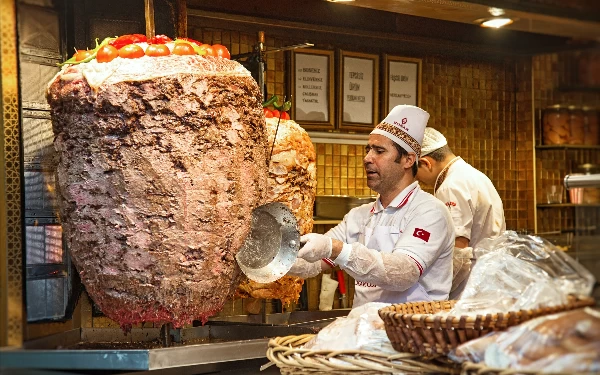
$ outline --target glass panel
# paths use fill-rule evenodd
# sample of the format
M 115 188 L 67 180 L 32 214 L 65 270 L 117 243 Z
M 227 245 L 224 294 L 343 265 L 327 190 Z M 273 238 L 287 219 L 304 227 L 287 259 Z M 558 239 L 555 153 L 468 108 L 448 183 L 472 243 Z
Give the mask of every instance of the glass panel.
M 46 101 L 46 88 L 49 81 L 60 69 L 57 65 L 63 58 L 59 13 L 51 8 L 57 6 L 56 2 L 44 0 L 26 0 L 18 3 L 19 59 L 21 98 L 21 133 L 23 156 L 23 169 L 25 216 L 25 256 L 27 316 L 28 321 L 64 319 L 68 297 L 71 287 L 70 262 L 66 249 L 63 250 L 62 235 L 56 196 L 54 136 L 49 112 L 50 108 Z
M 24 173 L 25 201 L 26 217 L 58 217 L 58 210 L 55 193 L 54 194 L 55 181 L 54 172 L 26 171 Z
M 62 227 L 57 225 L 52 226 L 48 225 L 49 226 L 45 226 L 45 237 L 46 259 L 46 263 L 63 263 L 62 233 Z
M 37 63 L 25 59 L 21 59 L 20 63 L 21 75 L 21 86 L 22 104 L 24 108 L 43 109 L 51 109 L 47 103 L 44 90 L 40 90 L 42 84 L 47 84 L 59 70 L 59 67 L 55 64 L 61 61 L 57 60 L 53 60 L 54 66 L 50 66 Z
M 26 169 L 39 168 L 42 166 L 46 169 L 51 169 L 54 165 L 53 157 L 54 153 L 53 141 L 54 137 L 50 118 L 38 118 L 24 117 L 23 120 L 22 132 L 24 161 Z
M 66 296 L 65 289 L 66 278 L 59 278 L 55 279 L 46 279 L 46 314 L 45 318 L 50 319 L 59 319 L 63 317 L 65 313 L 66 301 L 67 300 Z
M 58 14 L 50 9 L 32 6 L 20 5 L 18 9 L 19 43 L 20 50 L 34 50 L 59 55 L 61 46 L 60 39 L 60 30 Z
M 46 280 L 35 280 L 31 281 L 27 281 L 26 285 L 27 289 L 27 317 L 29 321 L 36 320 L 44 319 L 46 316 Z
M 43 226 L 26 226 L 26 264 L 28 265 L 41 264 L 45 263 L 45 235 Z M 28 292 L 29 295 L 29 289 Z

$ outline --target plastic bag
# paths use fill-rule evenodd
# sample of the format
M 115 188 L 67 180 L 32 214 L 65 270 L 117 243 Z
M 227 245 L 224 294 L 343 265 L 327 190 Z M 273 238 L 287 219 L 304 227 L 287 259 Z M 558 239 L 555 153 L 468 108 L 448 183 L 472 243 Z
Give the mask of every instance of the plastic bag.
M 462 293 L 452 310 L 438 313 L 438 315 L 482 315 L 559 305 L 567 303 L 569 294 L 590 295 L 595 280 L 592 274 L 566 254 L 547 241 L 539 237 L 526 235 L 520 235 L 512 231 L 507 231 L 495 239 L 483 240 L 474 251 L 477 259 Z
M 563 251 L 548 241 L 540 237 L 531 235 L 520 235 L 513 231 L 505 231 L 502 235 L 494 239 L 486 239 L 480 242 L 474 251 L 477 260 L 482 256 L 491 252 L 502 251 L 542 269 L 553 279 L 556 284 L 565 295 L 572 294 L 589 296 L 595 283 L 595 278 L 589 271 Z
M 330 274 L 324 273 L 322 276 L 321 290 L 320 294 L 319 311 L 327 311 L 332 310 L 333 305 L 333 301 L 336 289 L 338 285 L 338 281 L 332 279 Z
M 391 343 L 386 333 L 384 323 L 378 314 L 378 310 L 391 304 L 371 302 L 351 310 L 347 316 L 338 318 L 332 323 L 321 330 L 317 335 L 304 345 L 304 349 L 337 351 L 340 350 L 363 350 L 377 352 L 391 355 L 397 353 L 393 348 Z
M 461 297 L 447 314 L 457 316 L 461 315 L 486 314 L 492 314 L 500 312 L 517 311 L 523 309 L 533 309 L 545 306 L 552 306 L 567 303 L 567 296 L 558 289 L 550 276 L 543 270 L 531 264 L 503 252 L 491 252 L 480 257 L 473 269 Z
M 449 358 L 456 362 L 468 361 L 477 363 L 482 362 L 489 367 L 505 369 L 528 370 L 546 372 L 600 372 L 600 310 L 589 308 L 585 308 L 536 318 L 503 332 L 494 332 L 484 337 L 467 342 L 449 353 Z

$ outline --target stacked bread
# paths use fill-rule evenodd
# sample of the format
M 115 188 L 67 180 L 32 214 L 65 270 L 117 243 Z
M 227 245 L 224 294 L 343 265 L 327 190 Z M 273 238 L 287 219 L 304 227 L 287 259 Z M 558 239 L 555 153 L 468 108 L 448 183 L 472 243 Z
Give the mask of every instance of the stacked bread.
M 514 327 L 505 332 L 498 332 L 466 343 L 458 347 L 455 352 L 450 354 L 450 358 L 459 362 L 469 361 L 474 362 L 484 362 L 486 366 L 495 368 L 521 370 L 526 371 L 530 370 L 557 373 L 597 373 L 600 369 L 600 309 L 584 308 L 552 315 L 544 316 Z

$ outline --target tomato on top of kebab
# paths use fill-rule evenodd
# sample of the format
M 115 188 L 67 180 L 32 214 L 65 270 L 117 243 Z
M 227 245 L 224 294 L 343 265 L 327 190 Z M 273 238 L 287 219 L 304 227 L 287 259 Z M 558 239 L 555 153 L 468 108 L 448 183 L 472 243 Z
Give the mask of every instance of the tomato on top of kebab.
M 148 40 L 146 36 L 142 34 L 130 34 L 117 37 L 105 38 L 100 44 L 96 39 L 96 47 L 92 50 L 77 50 L 71 58 L 59 65 L 84 63 L 96 59 L 98 63 L 109 62 L 118 57 L 131 59 L 140 58 L 144 56 L 154 57 L 167 56 L 172 54 L 177 55 L 191 55 L 210 56 L 230 59 L 230 54 L 226 47 L 220 44 L 211 45 L 202 43 L 190 38 L 177 38 L 174 40 L 165 35 L 156 35 Z
M 291 107 L 291 101 L 286 101 L 281 105 L 278 103 L 279 99 L 277 95 L 273 95 L 269 100 L 263 102 L 263 109 L 265 118 L 280 118 L 284 120 L 290 120 L 289 111 Z

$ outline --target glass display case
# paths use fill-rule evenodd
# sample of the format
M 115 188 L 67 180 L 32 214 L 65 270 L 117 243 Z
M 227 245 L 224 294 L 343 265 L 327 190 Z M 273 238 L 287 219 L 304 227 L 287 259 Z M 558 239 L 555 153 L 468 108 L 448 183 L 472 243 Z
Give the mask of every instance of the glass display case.
M 570 254 L 592 273 L 596 279 L 596 285 L 593 294 L 597 301 L 600 297 L 600 206 L 596 204 L 588 204 L 582 203 L 574 206 L 575 214 L 575 223 Z M 594 194 L 587 194 L 593 196 L 600 191 L 600 174 L 585 174 L 583 175 L 567 175 L 564 180 L 564 185 L 569 193 L 576 192 L 594 191 Z

